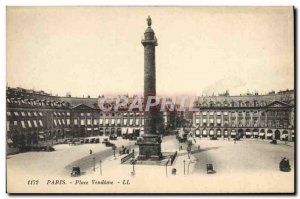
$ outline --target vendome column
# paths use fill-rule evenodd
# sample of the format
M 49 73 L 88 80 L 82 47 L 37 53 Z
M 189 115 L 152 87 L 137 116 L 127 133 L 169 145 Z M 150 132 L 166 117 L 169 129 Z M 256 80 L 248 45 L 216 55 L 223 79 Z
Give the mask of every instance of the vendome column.
M 138 159 L 143 160 L 147 160 L 149 159 L 154 160 L 158 160 L 162 158 L 161 147 L 161 140 L 159 135 L 157 134 L 156 127 L 158 120 L 158 114 L 157 107 L 152 107 L 149 111 L 145 111 L 144 116 L 144 133 L 142 141 L 139 142 L 139 154 Z M 144 37 L 141 42 L 144 47 L 144 100 L 147 100 L 149 96 L 156 96 L 156 81 L 155 58 L 155 48 L 157 45 L 157 40 L 154 32 L 151 26 L 152 24 L 150 16 L 149 18 L 148 16 L 147 21 L 148 26 L 144 34 Z

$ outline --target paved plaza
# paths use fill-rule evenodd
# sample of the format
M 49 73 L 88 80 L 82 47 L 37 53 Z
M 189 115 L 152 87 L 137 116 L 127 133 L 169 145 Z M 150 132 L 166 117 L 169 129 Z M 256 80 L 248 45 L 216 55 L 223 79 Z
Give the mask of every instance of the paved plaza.
M 155 192 L 155 187 L 159 188 L 159 183 L 152 182 L 160 182 L 172 184 L 176 184 L 176 186 L 168 186 L 161 189 L 166 191 L 189 192 L 200 192 L 204 190 L 208 192 L 256 192 L 260 191 L 269 192 L 281 192 L 293 190 L 294 176 L 294 143 L 288 143 L 280 142 L 276 145 L 269 144 L 269 140 L 244 139 L 236 143 L 232 140 L 228 141 L 227 139 L 211 140 L 207 138 L 196 138 L 193 142 L 192 153 L 189 159 L 186 149 L 186 143 L 179 144 L 175 136 L 167 136 L 163 138 L 162 147 L 162 152 L 179 152 L 172 166 L 134 165 L 135 175 L 132 177 L 133 165 L 120 163 L 121 158 L 125 155 L 120 156 L 116 150 L 116 157 L 114 157 L 112 147 L 107 147 L 103 144 L 84 144 L 76 146 L 61 144 L 55 146 L 56 151 L 52 152 L 30 152 L 7 156 L 7 166 L 8 184 L 13 183 L 20 186 L 29 180 L 34 178 L 49 180 L 66 179 L 72 181 L 80 180 L 81 181 L 102 180 L 113 181 L 119 184 L 128 179 L 133 186 L 124 187 L 120 185 L 116 186 L 116 192 L 129 192 L 134 190 Z M 75 190 L 68 186 L 64 191 L 69 192 L 78 192 L 82 191 L 86 192 L 90 189 L 99 189 L 99 192 L 105 192 L 108 186 L 95 187 L 93 185 L 86 187 L 78 186 Z M 292 168 L 291 172 L 285 173 L 279 171 L 278 164 L 282 157 L 287 157 L 290 161 Z M 114 142 L 117 147 L 125 146 L 138 153 L 138 148 L 134 141 L 124 140 L 120 138 Z M 70 177 L 70 173 L 73 166 L 80 166 L 83 175 L 75 178 Z M 206 164 L 213 164 L 216 174 L 206 174 Z M 56 191 L 55 186 L 47 186 L 49 190 Z M 44 186 L 39 186 L 34 191 L 38 192 Z M 148 190 L 146 185 L 151 182 L 151 189 Z M 172 169 L 176 169 L 176 175 L 171 174 Z M 94 154 L 89 154 L 90 148 Z M 94 156 L 95 158 L 95 171 L 94 168 Z M 12 176 L 18 176 L 17 180 Z M 100 159 L 102 164 L 100 169 Z

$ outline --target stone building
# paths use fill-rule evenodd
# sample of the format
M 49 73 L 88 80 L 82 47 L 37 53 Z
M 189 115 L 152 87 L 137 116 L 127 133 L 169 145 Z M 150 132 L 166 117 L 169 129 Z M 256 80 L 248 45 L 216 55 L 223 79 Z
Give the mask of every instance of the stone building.
M 236 96 L 223 95 L 221 96 L 200 96 L 194 105 L 200 109 L 193 113 L 193 125 L 195 128 L 195 135 L 200 136 L 207 137 L 215 135 L 219 137 L 234 137 L 238 134 L 246 138 L 281 139 L 288 137 L 288 140 L 293 141 L 294 139 L 294 90 L 279 91 L 278 93 L 272 92 L 266 95 L 251 94 Z
M 42 91 L 27 90 L 20 88 L 10 88 L 8 87 L 6 91 L 6 127 L 7 143 L 9 147 L 16 148 L 27 145 L 38 144 L 53 144 L 65 138 L 99 136 L 107 136 L 114 134 L 120 137 L 127 138 L 137 137 L 143 134 L 144 130 L 144 112 L 134 111 L 129 111 L 126 107 L 117 111 L 102 112 L 97 105 L 98 98 L 88 98 L 66 97 L 53 96 Z M 161 124 L 161 128 L 168 129 L 172 129 L 176 127 L 176 112 L 165 112 L 161 113 L 164 120 Z

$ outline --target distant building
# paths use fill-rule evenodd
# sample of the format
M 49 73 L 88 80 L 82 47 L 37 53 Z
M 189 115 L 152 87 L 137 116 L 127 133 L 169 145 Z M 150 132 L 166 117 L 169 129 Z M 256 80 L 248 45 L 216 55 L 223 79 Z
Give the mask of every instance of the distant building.
M 288 140 L 293 141 L 295 136 L 294 131 L 295 126 L 294 115 L 295 110 L 294 103 L 294 94 L 293 90 L 279 91 L 278 93 L 272 92 L 266 95 L 249 95 L 233 96 L 225 95 L 217 96 L 199 97 L 194 106 L 199 108 L 199 111 L 193 112 L 193 125 L 196 129 L 194 133 L 198 136 L 211 136 L 216 135 L 219 137 L 234 137 L 238 134 L 246 138 L 278 139 L 277 140 L 288 136 Z
M 6 111 L 7 116 L 6 123 L 7 143 L 10 148 L 18 148 L 22 146 L 37 144 L 55 143 L 60 141 L 65 138 L 97 136 L 108 136 L 112 134 L 126 138 L 130 138 L 140 136 L 144 130 L 144 112 L 134 111 L 129 111 L 126 107 L 117 111 L 102 112 L 98 106 L 98 98 L 87 98 L 63 97 L 53 96 L 42 91 L 27 90 L 20 88 L 7 88 L 6 93 L 7 108 Z M 161 112 L 161 117 L 162 121 L 158 124 L 158 131 L 165 133 L 173 129 L 177 126 L 179 119 L 176 117 L 177 113 L 170 111 Z

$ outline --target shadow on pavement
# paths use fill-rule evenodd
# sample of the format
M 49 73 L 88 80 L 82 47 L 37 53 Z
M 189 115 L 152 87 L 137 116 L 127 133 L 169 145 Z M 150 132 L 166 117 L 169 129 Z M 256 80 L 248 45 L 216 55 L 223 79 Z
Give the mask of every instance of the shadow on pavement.
M 198 150 L 199 149 L 191 151 L 191 155 L 192 154 L 200 153 L 206 151 L 219 149 L 221 147 L 206 147 L 206 148 Z M 182 153 L 180 153 L 176 156 L 183 156 L 189 154 L 186 152 Z

